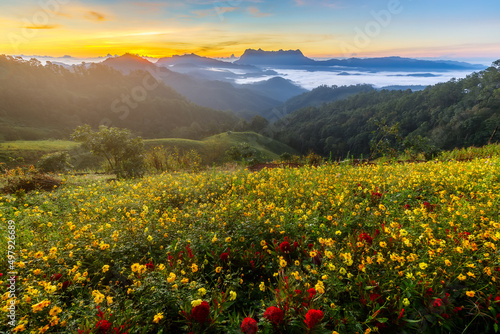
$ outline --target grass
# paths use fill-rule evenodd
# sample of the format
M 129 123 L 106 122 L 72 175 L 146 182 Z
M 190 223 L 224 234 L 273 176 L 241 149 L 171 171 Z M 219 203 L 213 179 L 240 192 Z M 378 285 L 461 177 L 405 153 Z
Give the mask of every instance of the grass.
M 163 146 L 167 148 L 177 147 L 180 152 L 187 152 L 191 150 L 195 150 L 201 155 L 204 165 L 211 165 L 214 163 L 222 163 L 225 158 L 225 152 L 232 146 L 244 143 L 248 143 L 257 153 L 260 158 L 265 161 L 270 161 L 279 157 L 282 153 L 287 152 L 294 154 L 298 152 L 285 145 L 274 140 L 252 132 L 229 132 L 216 135 L 200 140 L 193 140 L 176 138 L 154 139 L 150 139 L 144 140 L 146 149 L 150 149 L 159 146 Z M 75 142 L 62 140 L 41 140 L 39 141 L 16 141 L 0 142 L 0 161 L 10 167 L 34 164 L 45 154 L 60 151 L 69 151 L 72 157 L 76 157 L 78 161 L 84 160 L 88 161 L 93 160 L 78 149 L 79 145 Z M 79 163 L 77 165 L 87 168 L 87 164 Z

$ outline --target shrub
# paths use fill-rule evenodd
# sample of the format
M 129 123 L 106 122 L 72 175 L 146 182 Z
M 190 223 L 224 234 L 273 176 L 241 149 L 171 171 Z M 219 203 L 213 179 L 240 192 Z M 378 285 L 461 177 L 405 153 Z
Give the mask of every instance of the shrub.
M 37 164 L 37 168 L 42 172 L 61 172 L 68 171 L 74 167 L 70 163 L 70 157 L 68 152 L 56 152 L 54 153 L 47 154 L 41 157 Z

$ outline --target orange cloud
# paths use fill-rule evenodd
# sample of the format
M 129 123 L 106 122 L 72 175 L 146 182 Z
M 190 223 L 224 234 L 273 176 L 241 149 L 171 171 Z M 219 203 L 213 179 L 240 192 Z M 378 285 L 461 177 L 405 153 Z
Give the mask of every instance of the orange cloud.
M 94 11 L 89 11 L 85 16 L 86 18 L 90 20 L 99 22 L 102 21 L 106 21 L 106 17 L 104 15 Z
M 251 15 L 255 17 L 264 17 L 272 15 L 270 13 L 266 13 L 262 12 L 256 7 L 248 7 L 247 10 L 247 12 Z
M 23 28 L 30 29 L 53 29 L 58 28 L 61 26 L 59 25 L 51 25 L 45 24 L 47 25 L 36 25 L 26 26 Z

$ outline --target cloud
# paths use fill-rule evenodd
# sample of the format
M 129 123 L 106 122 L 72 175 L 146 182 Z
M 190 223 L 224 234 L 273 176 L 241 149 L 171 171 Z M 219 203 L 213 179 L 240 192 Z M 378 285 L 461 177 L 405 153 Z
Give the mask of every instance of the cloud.
M 305 5 L 305 0 L 294 0 L 295 4 L 299 6 L 301 6 Z
M 216 7 L 212 9 L 200 10 L 193 11 L 191 12 L 199 17 L 217 16 L 220 15 L 237 10 L 239 8 L 237 7 Z
M 56 24 L 55 25 L 51 25 L 45 24 L 47 25 L 36 25 L 26 26 L 23 28 L 30 29 L 53 29 L 58 28 L 61 26 Z
M 95 11 L 88 11 L 85 16 L 89 20 L 98 22 L 105 21 L 107 20 L 105 16 L 102 14 Z
M 247 12 L 251 15 L 255 17 L 262 17 L 271 16 L 271 13 L 265 13 L 260 11 L 259 8 L 255 7 L 248 7 L 247 10 Z

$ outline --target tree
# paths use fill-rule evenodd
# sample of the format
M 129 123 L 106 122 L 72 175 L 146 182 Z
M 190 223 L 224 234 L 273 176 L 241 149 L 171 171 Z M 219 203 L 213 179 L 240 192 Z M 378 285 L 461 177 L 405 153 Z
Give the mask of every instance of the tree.
M 82 146 L 90 151 L 93 155 L 104 157 L 107 161 L 111 170 L 119 177 L 131 177 L 142 176 L 144 172 L 144 145 L 141 137 L 133 137 L 130 130 L 112 127 L 100 126 L 98 131 L 93 131 L 89 125 L 84 125 L 76 128 L 71 137 L 72 140 L 82 143 Z

